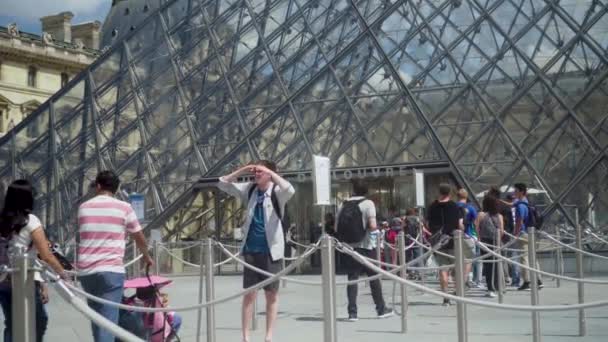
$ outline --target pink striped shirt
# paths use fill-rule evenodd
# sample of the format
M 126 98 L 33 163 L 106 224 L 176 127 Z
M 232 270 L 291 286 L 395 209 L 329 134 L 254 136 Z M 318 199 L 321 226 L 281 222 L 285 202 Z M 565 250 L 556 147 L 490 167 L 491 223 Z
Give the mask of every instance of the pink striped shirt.
M 108 196 L 100 195 L 82 204 L 79 209 L 78 218 L 80 240 L 79 245 L 77 266 L 81 274 L 86 275 L 101 272 L 125 273 L 123 262 L 127 233 L 135 233 L 142 230 L 135 213 L 130 204 Z

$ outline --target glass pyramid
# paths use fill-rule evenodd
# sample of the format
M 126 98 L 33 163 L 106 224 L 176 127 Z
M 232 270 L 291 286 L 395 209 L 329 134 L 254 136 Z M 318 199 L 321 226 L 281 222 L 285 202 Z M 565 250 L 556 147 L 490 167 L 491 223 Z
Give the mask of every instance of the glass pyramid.
M 442 162 L 448 163 L 457 181 L 476 194 L 491 185 L 525 181 L 543 194 L 544 214 L 556 223 L 574 221 L 573 206 L 577 206 L 581 220 L 596 230 L 608 225 L 608 0 L 221 0 L 170 0 L 150 9 L 148 17 L 62 90 L 0 140 L 0 178 L 4 186 L 17 176 L 31 179 L 39 190 L 37 210 L 55 238 L 66 239 L 74 232 L 76 206 L 90 194 L 89 184 L 99 169 L 116 169 L 123 181 L 123 190 L 145 194 L 147 215 L 154 225 L 164 225 L 181 206 L 193 205 L 192 190 L 197 179 L 215 177 L 243 163 L 260 158 L 275 159 L 283 171 L 310 169 L 312 154 L 329 155 L 335 167 Z

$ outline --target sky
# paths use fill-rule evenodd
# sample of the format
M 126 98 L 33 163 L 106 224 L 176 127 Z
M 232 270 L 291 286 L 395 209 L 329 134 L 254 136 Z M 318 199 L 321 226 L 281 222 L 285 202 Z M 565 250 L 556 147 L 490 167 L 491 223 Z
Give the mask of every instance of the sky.
M 96 20 L 103 21 L 111 6 L 112 0 L 0 0 L 0 26 L 6 26 L 12 22 L 16 22 L 20 31 L 37 34 L 41 34 L 41 24 L 39 18 L 45 16 L 59 13 L 65 11 L 70 11 L 75 15 L 71 22 L 74 24 Z

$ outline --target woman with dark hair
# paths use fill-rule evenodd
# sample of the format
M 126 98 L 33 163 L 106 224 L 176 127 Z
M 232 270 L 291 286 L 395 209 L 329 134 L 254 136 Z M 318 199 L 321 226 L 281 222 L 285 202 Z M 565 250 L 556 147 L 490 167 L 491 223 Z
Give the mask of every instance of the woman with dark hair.
M 63 267 L 53 255 L 49 247 L 49 243 L 46 237 L 40 221 L 32 212 L 34 203 L 34 190 L 31 184 L 26 180 L 16 180 L 7 188 L 4 207 L 0 213 L 0 236 L 5 244 L 3 253 L 7 253 L 7 248 L 25 248 L 30 256 L 34 257 L 38 256 L 63 278 L 65 278 Z M 10 279 L 7 278 L 0 283 L 0 303 L 2 307 L 5 319 L 4 342 L 12 342 L 12 292 Z M 35 299 L 36 311 L 36 341 L 42 341 L 48 322 L 48 317 L 42 302 L 46 300 L 43 296 L 41 283 L 42 279 L 37 272 L 34 276 L 36 283 Z
M 485 244 L 496 245 L 497 240 L 497 232 L 500 232 L 501 238 L 504 233 L 504 219 L 498 210 L 498 199 L 489 195 L 484 198 L 482 203 L 483 211 L 478 216 L 475 224 L 478 228 L 481 242 Z M 487 295 L 492 298 L 496 298 L 496 291 L 498 287 L 498 278 L 497 269 L 495 266 L 495 258 L 492 256 L 484 260 L 488 261 L 483 264 L 483 276 L 485 277 L 488 291 Z M 483 252 L 482 255 L 488 254 L 487 252 Z

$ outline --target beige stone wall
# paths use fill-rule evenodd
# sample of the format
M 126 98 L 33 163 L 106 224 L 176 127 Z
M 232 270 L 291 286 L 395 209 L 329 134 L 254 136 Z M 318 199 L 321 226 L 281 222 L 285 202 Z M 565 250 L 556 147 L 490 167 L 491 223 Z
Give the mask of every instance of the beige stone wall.
M 69 81 L 96 59 L 97 55 L 94 51 L 84 49 L 75 45 L 59 45 L 54 41 L 49 41 L 39 36 L 19 32 L 16 36 L 9 31 L 0 30 L 0 136 L 6 133 L 12 125 L 16 125 L 59 90 L 62 85 L 62 74 L 66 73 Z M 28 85 L 28 74 L 30 67 L 36 68 L 35 86 Z

